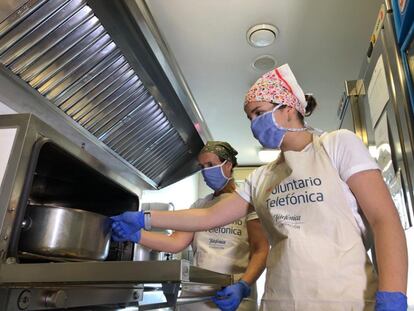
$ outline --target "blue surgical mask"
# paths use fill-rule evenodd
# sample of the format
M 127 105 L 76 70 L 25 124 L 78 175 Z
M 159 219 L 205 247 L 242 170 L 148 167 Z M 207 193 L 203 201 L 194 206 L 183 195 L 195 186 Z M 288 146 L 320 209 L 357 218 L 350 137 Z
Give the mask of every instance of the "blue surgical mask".
M 276 149 L 280 148 L 287 131 L 304 131 L 308 129 L 306 127 L 302 128 L 286 128 L 282 127 L 278 124 L 274 118 L 274 111 L 283 106 L 278 104 L 273 110 L 265 113 L 255 118 L 251 123 L 251 129 L 254 136 L 261 144 L 263 147 L 267 148 Z
M 215 191 L 219 191 L 224 188 L 227 184 L 229 180 L 229 178 L 224 175 L 222 168 L 223 166 L 227 161 L 222 162 L 224 163 L 211 167 L 205 168 L 202 170 L 202 174 L 207 185 Z

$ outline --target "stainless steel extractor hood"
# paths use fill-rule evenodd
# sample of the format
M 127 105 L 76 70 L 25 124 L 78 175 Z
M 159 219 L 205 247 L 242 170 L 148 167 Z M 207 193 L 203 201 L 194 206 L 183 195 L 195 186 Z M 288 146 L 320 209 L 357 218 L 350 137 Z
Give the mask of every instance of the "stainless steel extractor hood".
M 31 0 L 11 13 L 0 25 L 0 62 L 3 70 L 24 81 L 25 86 L 37 90 L 58 113 L 70 117 L 74 124 L 110 148 L 118 158 L 140 174 L 155 188 L 163 187 L 191 174 L 196 170 L 195 159 L 205 140 L 211 138 L 209 133 L 182 76 L 159 36 L 143 3 L 133 1 L 39 0 Z

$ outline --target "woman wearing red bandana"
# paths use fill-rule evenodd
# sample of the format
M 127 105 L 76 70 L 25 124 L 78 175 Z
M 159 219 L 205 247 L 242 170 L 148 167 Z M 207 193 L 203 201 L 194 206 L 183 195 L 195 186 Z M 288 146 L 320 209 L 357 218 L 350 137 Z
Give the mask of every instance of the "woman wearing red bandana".
M 190 231 L 199 231 L 227 224 L 246 214 L 250 206 L 254 207 L 268 236 L 271 247 L 268 257 L 265 291 L 261 304 L 261 310 L 312 311 L 391 310 L 400 311 L 407 309 L 406 291 L 408 262 L 405 236 L 394 204 L 376 163 L 371 157 L 360 139 L 350 131 L 342 130 L 320 134 L 305 123 L 304 118 L 311 114 L 317 104 L 312 96 L 305 96 L 287 64 L 262 76 L 251 88 L 246 95 L 244 109 L 250 121 L 253 135 L 264 147 L 280 149 L 282 153 L 275 161 L 259 168 L 253 172 L 235 194 L 205 210 L 187 210 L 175 212 L 153 212 L 147 220 L 142 213 L 136 212 L 136 222 L 120 221 L 114 223 L 114 233 L 125 236 L 150 224 L 154 227 Z M 373 241 L 379 270 L 375 270 L 366 253 Z M 222 310 L 234 310 L 223 305 Z

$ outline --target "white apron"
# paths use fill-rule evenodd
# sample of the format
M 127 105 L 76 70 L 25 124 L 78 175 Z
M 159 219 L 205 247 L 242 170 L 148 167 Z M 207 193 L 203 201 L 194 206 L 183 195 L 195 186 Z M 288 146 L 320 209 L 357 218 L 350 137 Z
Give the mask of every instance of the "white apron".
M 267 269 L 265 289 L 260 309 L 264 311 L 348 311 L 352 310 L 365 311 L 374 309 L 374 298 L 377 287 L 377 278 L 362 241 L 361 235 L 351 210 L 347 205 L 345 196 L 341 187 L 339 174 L 332 164 L 317 135 L 313 135 L 313 144 L 301 152 L 288 151 L 271 165 L 271 170 L 256 189 L 252 198 L 254 206 L 263 226 L 269 237 L 271 248 L 267 261 Z
M 209 230 L 195 233 L 193 241 L 194 260 L 193 264 L 199 267 L 221 273 L 234 275 L 234 281 L 238 281 L 246 270 L 249 260 L 250 251 L 245 217 L 225 226 Z M 257 296 L 256 285 L 253 285 L 251 295 L 247 298 L 243 300 L 239 306 L 238 311 L 257 311 Z M 212 301 L 183 305 L 176 308 L 181 311 L 194 310 L 199 311 L 220 310 Z M 213 296 L 217 290 L 216 288 L 200 287 L 193 287 L 184 287 L 180 296 L 185 296 L 187 297 L 196 296 L 199 291 L 203 292 L 210 291 Z M 225 193 L 213 198 L 204 204 L 203 208 L 207 208 L 230 195 L 229 193 Z

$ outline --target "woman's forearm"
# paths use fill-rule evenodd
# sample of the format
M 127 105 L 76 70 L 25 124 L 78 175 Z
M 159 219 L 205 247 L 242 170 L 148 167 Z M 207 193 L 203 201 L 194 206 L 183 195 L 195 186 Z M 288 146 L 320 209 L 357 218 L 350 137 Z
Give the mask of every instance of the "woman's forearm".
M 269 244 L 266 236 L 259 220 L 258 219 L 254 219 L 247 222 L 247 228 L 249 240 L 250 254 L 249 262 L 245 272 L 242 277 L 243 280 L 252 285 L 260 276 L 265 268 L 266 264 L 266 260 L 268 255 L 269 249 Z
M 249 264 L 246 270 L 241 279 L 245 281 L 249 284 L 253 284 L 260 276 L 263 272 L 266 266 L 266 259 L 268 254 L 268 250 L 263 249 L 253 253 L 250 259 Z
M 396 216 L 393 222 L 389 220 L 375 224 L 373 228 L 375 240 L 375 247 L 379 277 L 379 291 L 397 291 L 406 293 L 407 287 L 408 259 L 406 241 L 405 235 L 398 218 Z
M 222 200 L 221 200 L 210 208 L 196 209 L 190 209 L 171 212 L 172 211 L 151 211 L 151 226 L 155 228 L 170 229 L 184 231 L 201 231 L 225 225 L 230 223 L 246 215 L 249 206 L 248 203 L 237 194 L 234 194 Z
M 181 251 L 187 247 L 191 242 L 193 237 L 193 233 L 189 232 L 179 232 L 168 235 L 156 232 L 152 232 L 141 230 L 141 238 L 139 244 L 148 248 L 158 251 L 168 252 L 172 253 L 176 253 Z
M 398 214 L 391 196 L 387 187 L 379 171 L 377 170 L 369 170 L 352 175 L 347 182 L 355 196 L 374 233 L 376 257 L 377 261 L 379 278 L 379 291 L 397 291 L 405 293 L 407 288 L 407 279 L 408 263 L 407 248 L 405 236 Z

